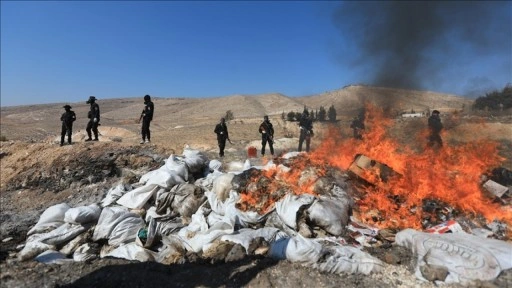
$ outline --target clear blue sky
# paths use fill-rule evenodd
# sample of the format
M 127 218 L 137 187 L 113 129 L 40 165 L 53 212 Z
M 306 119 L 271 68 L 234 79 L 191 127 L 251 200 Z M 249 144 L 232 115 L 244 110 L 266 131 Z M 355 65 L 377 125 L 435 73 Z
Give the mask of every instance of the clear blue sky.
M 146 94 L 158 97 L 206 97 L 277 92 L 290 96 L 304 96 L 341 88 L 346 85 L 358 83 L 375 84 L 372 75 L 373 64 L 353 58 L 359 50 L 353 37 L 366 35 L 356 27 L 345 30 L 351 22 L 358 23 L 350 15 L 340 19 L 335 14 L 341 7 L 339 2 L 300 2 L 252 1 L 248 2 L 100 1 L 1 1 L 1 106 L 64 102 L 71 103 L 85 101 L 91 94 L 98 98 L 141 97 Z M 473 88 L 501 88 L 512 79 L 512 36 L 505 30 L 508 39 L 502 39 L 508 52 L 502 50 L 489 53 L 468 49 L 456 53 L 465 57 L 453 65 L 436 71 L 442 81 L 425 81 L 418 89 L 462 95 Z M 510 4 L 509 11 L 503 14 L 504 25 L 510 25 Z M 433 49 L 432 56 L 441 55 L 446 52 Z M 345 26 L 342 30 L 336 25 L 341 21 Z

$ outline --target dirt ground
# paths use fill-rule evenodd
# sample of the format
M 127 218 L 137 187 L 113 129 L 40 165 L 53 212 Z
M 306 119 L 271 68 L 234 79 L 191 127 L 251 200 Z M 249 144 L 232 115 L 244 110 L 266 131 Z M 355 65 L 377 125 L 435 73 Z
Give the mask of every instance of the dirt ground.
M 165 136 L 156 134 L 151 145 L 139 145 L 137 133 L 121 127 L 102 127 L 102 141 L 95 143 L 80 142 L 83 131 L 74 136 L 77 144 L 61 147 L 55 142 L 55 135 L 29 141 L 1 142 L 0 232 L 2 241 L 0 245 L 0 287 L 239 287 L 436 287 L 434 283 L 418 281 L 413 273 L 413 258 L 409 252 L 397 246 L 391 245 L 368 249 L 369 253 L 387 263 L 385 271 L 367 276 L 359 275 L 322 273 L 299 264 L 259 257 L 248 257 L 240 261 L 226 263 L 201 260 L 191 255 L 187 264 L 164 265 L 157 263 L 142 263 L 116 259 L 101 259 L 83 263 L 75 262 L 64 265 L 47 265 L 32 261 L 20 262 L 15 258 L 20 245 L 25 243 L 26 233 L 37 221 L 42 212 L 51 205 L 66 202 L 72 206 L 87 205 L 101 200 L 109 188 L 120 181 L 134 181 L 143 174 L 161 166 L 163 160 L 173 153 L 180 154 L 186 144 L 205 151 L 211 159 L 217 159 L 217 148 L 211 125 L 198 125 L 184 129 L 175 128 Z M 512 169 L 512 118 L 506 118 L 483 122 L 472 119 L 450 120 L 445 121 L 453 132 L 446 142 L 469 141 L 468 134 L 478 137 L 484 137 L 498 141 L 502 144 L 500 153 L 505 159 L 503 166 Z M 227 147 L 226 156 L 221 162 L 242 161 L 246 159 L 247 146 L 258 144 L 257 126 L 260 120 L 256 119 L 229 123 L 234 144 Z M 425 125 L 426 118 L 396 121 L 393 133 L 399 136 L 405 144 L 415 145 L 414 139 L 407 136 Z M 512 287 L 512 271 L 507 269 L 492 283 L 479 283 L 474 287 Z M 282 135 L 296 133 L 297 125 L 274 119 L 276 130 Z M 284 138 L 276 147 L 278 153 L 295 149 L 297 138 Z M 328 127 L 323 125 L 316 125 L 318 137 L 312 142 L 314 148 Z M 346 122 L 339 122 L 340 132 L 348 137 L 351 132 Z M 196 140 L 189 135 L 206 135 Z M 459 287 L 458 284 L 444 287 Z

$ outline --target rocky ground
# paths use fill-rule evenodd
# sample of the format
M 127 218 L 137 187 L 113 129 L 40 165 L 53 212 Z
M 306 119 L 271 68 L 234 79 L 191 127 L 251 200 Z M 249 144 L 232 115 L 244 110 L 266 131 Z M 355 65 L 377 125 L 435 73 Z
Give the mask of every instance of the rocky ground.
M 436 287 L 433 282 L 421 282 L 413 275 L 414 259 L 408 251 L 391 243 L 365 250 L 388 264 L 383 272 L 369 275 L 330 274 L 285 261 L 276 261 L 262 257 L 247 257 L 242 260 L 231 262 L 204 260 L 189 254 L 187 264 L 164 265 L 157 263 L 142 263 L 116 259 L 101 259 L 83 263 L 75 262 L 64 265 L 47 265 L 33 261 L 19 262 L 16 257 L 20 245 L 25 243 L 27 231 L 35 224 L 43 211 L 52 205 L 67 202 L 71 207 L 99 202 L 104 196 L 108 189 L 120 181 L 135 183 L 141 175 L 160 166 L 171 153 L 180 153 L 176 147 L 159 143 L 151 145 L 139 145 L 132 142 L 115 142 L 77 143 L 73 145 L 61 147 L 51 141 L 30 142 L 13 141 L 2 142 L 1 151 L 0 231 L 1 235 L 0 252 L 0 287 L 159 287 L 163 286 L 184 287 L 383 287 Z M 230 146 L 223 163 L 245 160 L 246 142 Z M 512 270 L 504 271 L 494 282 L 478 283 L 474 287 L 512 287 Z M 216 158 L 215 145 L 205 152 L 212 158 Z M 414 122 L 402 123 L 402 128 L 414 127 Z M 510 155 L 510 149 L 503 152 L 506 157 Z M 510 140 L 502 140 L 505 144 L 510 145 Z M 459 287 L 453 285 L 444 287 Z

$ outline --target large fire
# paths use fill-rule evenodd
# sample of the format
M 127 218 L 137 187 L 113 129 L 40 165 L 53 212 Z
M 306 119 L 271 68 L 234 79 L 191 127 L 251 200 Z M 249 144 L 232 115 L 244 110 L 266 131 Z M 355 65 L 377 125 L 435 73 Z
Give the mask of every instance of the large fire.
M 422 151 L 416 151 L 410 147 L 406 147 L 387 133 L 393 121 L 385 117 L 383 110 L 368 103 L 366 107 L 364 140 L 343 139 L 338 131 L 331 129 L 328 136 L 322 141 L 321 145 L 306 157 L 294 162 L 291 171 L 270 170 L 265 172 L 266 178 L 280 180 L 265 186 L 267 193 L 278 189 L 277 182 L 286 182 L 287 189 L 295 194 L 306 193 L 313 193 L 313 181 L 301 181 L 301 172 L 309 167 L 315 167 L 315 173 L 321 175 L 325 173 L 322 167 L 329 166 L 347 170 L 357 155 L 362 154 L 374 160 L 387 165 L 401 175 L 388 178 L 385 183 L 374 174 L 368 173 L 365 178 L 376 185 L 365 186 L 362 199 L 358 203 L 360 220 L 382 228 L 386 227 L 401 228 L 421 228 L 423 201 L 429 199 L 441 201 L 469 215 L 483 217 L 488 221 L 499 220 L 512 224 L 512 210 L 508 207 L 495 203 L 481 191 L 481 177 L 492 168 L 497 167 L 504 159 L 498 155 L 498 143 L 490 141 L 479 141 L 454 145 L 445 145 L 439 149 L 426 148 L 426 130 L 418 131 L 417 139 L 425 143 Z M 242 194 L 242 203 L 254 202 L 255 194 Z M 265 210 L 269 208 L 276 199 L 266 199 Z M 375 220 L 375 210 L 379 216 Z

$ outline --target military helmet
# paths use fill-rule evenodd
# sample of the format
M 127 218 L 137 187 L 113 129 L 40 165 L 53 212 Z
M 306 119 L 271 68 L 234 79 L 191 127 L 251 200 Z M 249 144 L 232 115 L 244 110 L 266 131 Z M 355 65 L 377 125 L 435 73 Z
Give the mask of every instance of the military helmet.
M 433 110 L 432 113 L 433 114 L 439 114 L 441 113 L 437 110 Z
M 71 109 L 72 107 L 69 105 L 64 105 L 63 108 L 67 110 Z
M 86 102 L 87 104 L 92 103 L 94 103 L 96 99 L 96 97 L 94 96 L 90 96 L 88 100 Z
M 269 118 L 266 114 L 264 117 L 264 120 L 268 120 Z
M 146 101 L 146 102 L 151 100 L 151 99 L 150 95 L 145 95 L 144 97 L 144 101 Z

